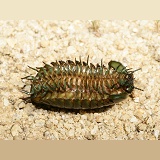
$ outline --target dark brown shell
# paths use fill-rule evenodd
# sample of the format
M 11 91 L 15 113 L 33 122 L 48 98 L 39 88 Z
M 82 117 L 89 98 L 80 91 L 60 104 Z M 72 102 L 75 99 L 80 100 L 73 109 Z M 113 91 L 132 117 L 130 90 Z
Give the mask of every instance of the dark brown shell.
M 65 62 L 63 61 L 55 62 L 51 62 L 52 66 L 45 63 L 44 67 L 35 68 L 37 69 L 31 68 L 38 72 L 36 76 L 29 76 L 22 78 L 25 79 L 31 80 L 31 88 L 30 92 L 25 93 L 32 95 L 24 100 L 29 99 L 34 103 L 45 104 L 55 107 L 73 109 L 90 109 L 99 108 L 104 106 L 108 106 L 123 100 L 132 92 L 134 88 L 133 81 L 133 72 L 135 71 L 130 71 L 125 68 L 120 62 L 112 61 L 109 62 L 109 66 L 108 68 L 101 63 L 101 65 L 97 64 L 95 67 L 91 62 L 89 66 L 87 58 L 87 62 L 83 62 L 75 60 L 75 62 L 69 60 Z

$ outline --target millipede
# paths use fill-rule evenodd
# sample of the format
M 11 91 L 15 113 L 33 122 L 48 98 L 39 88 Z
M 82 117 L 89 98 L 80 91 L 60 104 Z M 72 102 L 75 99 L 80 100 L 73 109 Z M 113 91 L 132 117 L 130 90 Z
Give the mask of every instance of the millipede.
M 133 73 L 141 69 L 134 70 L 128 69 L 121 63 L 117 61 L 110 61 L 107 68 L 103 63 L 101 59 L 101 64 L 93 65 L 91 62 L 89 65 L 89 55 L 87 58 L 87 62 L 81 61 L 81 57 L 78 62 L 75 58 L 75 62 L 70 60 L 64 61 L 59 61 L 51 62 L 51 65 L 44 63 L 44 67 L 39 67 L 33 68 L 29 66 L 28 67 L 36 71 L 38 73 L 34 76 L 30 75 L 23 78 L 30 81 L 30 87 L 30 91 L 22 90 L 25 93 L 30 96 L 22 99 L 26 102 L 33 102 L 37 104 L 45 104 L 51 107 L 54 107 L 70 109 L 94 109 L 112 105 L 126 99 L 128 95 L 132 93 L 134 89 L 143 90 L 134 86 L 134 80 Z M 21 89 L 24 89 L 26 85 L 25 86 Z

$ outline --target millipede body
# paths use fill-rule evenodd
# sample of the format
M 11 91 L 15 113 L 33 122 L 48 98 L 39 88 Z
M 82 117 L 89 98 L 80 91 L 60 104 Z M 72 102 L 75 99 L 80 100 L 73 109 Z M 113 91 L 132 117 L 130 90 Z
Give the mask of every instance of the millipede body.
M 51 107 L 55 107 L 71 109 L 91 109 L 100 108 L 106 106 L 112 105 L 125 99 L 127 95 L 131 94 L 134 88 L 139 89 L 134 86 L 134 82 L 133 73 L 138 70 L 132 71 L 124 66 L 119 62 L 115 61 L 110 61 L 107 67 L 101 63 L 102 64 L 93 65 L 92 63 L 88 64 L 88 56 L 87 62 L 83 62 L 75 60 L 75 62 L 69 60 L 65 62 L 61 61 L 52 62 L 51 65 L 44 63 L 44 67 L 31 68 L 37 71 L 36 77 L 31 75 L 21 79 L 26 79 L 31 81 L 31 87 L 30 92 L 24 91 L 27 94 L 31 96 L 22 99 L 26 101 L 30 101 L 39 104 L 46 104 Z

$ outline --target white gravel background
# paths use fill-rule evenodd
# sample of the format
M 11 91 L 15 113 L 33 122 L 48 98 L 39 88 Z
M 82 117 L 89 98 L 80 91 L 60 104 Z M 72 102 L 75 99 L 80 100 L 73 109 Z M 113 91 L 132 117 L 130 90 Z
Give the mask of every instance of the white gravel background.
M 32 20 L 28 21 L 0 21 L 0 139 L 11 140 L 18 140 L 22 139 L 27 140 L 43 139 L 62 140 L 74 139 L 83 140 L 126 140 L 130 139 L 135 140 L 156 140 L 160 139 L 160 21 L 155 21 L 140 20 L 134 21 L 81 21 L 77 20 L 73 21 L 36 21 Z M 47 63 L 58 60 L 77 59 L 81 56 L 82 60 L 86 61 L 88 54 L 93 64 L 99 63 L 102 58 L 105 65 L 111 60 L 119 61 L 130 68 L 136 69 L 143 68 L 139 71 L 135 72 L 135 86 L 145 91 L 134 90 L 134 98 L 129 97 L 122 102 L 111 107 L 107 107 L 101 110 L 89 112 L 85 111 L 75 112 L 74 111 L 56 110 L 50 111 L 39 108 L 30 103 L 25 104 L 20 98 L 27 96 L 20 91 L 24 84 L 20 79 L 30 74 L 36 75 L 36 72 L 27 67 L 28 65 L 32 67 L 39 67 L 43 66 L 43 61 Z

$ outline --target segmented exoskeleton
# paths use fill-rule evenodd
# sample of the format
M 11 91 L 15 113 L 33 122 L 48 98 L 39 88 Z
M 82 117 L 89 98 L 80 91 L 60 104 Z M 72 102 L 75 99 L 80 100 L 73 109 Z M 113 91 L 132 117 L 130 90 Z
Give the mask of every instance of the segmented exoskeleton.
M 28 76 L 21 79 L 26 79 L 31 81 L 31 87 L 30 92 L 24 91 L 27 94 L 31 96 L 23 99 L 27 101 L 31 99 L 31 102 L 42 104 L 46 104 L 54 107 L 73 109 L 91 109 L 100 108 L 104 106 L 108 106 L 121 101 L 125 99 L 127 95 L 131 94 L 134 88 L 141 90 L 141 89 L 134 87 L 134 82 L 133 73 L 138 70 L 132 71 L 124 66 L 119 62 L 115 61 L 110 61 L 108 64 L 108 68 L 104 65 L 102 63 L 95 66 L 92 63 L 88 64 L 89 56 L 87 62 L 83 62 L 75 60 L 74 62 L 70 60 L 66 61 L 53 62 L 49 65 L 45 63 L 44 67 L 31 68 L 37 71 L 36 76 Z

